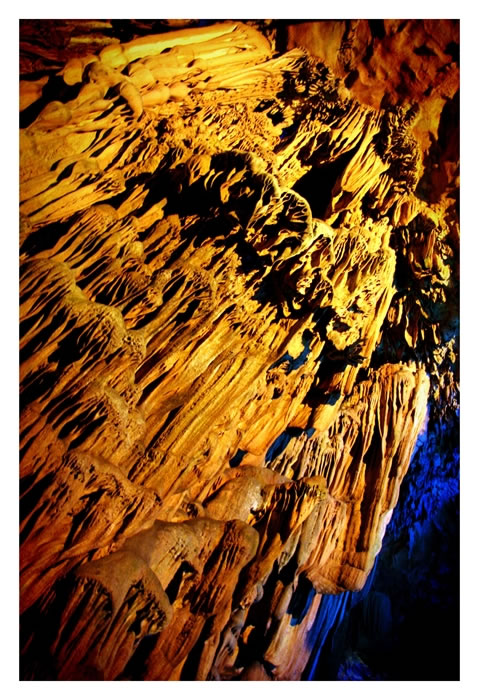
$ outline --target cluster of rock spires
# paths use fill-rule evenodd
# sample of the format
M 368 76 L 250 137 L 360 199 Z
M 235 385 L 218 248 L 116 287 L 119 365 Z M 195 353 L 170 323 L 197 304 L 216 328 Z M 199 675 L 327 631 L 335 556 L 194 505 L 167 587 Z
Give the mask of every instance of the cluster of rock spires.
M 21 247 L 21 597 L 22 675 L 23 679 L 300 680 L 314 644 L 308 636 L 325 594 L 361 590 L 374 564 L 429 404 L 438 416 L 457 408 L 458 166 L 458 23 L 453 21 L 353 21 L 297 22 L 23 22 L 21 26 Z

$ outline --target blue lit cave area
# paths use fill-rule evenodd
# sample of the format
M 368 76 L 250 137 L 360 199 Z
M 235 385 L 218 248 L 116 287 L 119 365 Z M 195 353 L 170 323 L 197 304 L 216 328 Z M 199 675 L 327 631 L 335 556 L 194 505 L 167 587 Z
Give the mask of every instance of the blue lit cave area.
M 458 681 L 459 672 L 459 20 L 107 20 L 33 20 L 20 21 L 20 680 L 25 681 Z
M 458 680 L 459 674 L 459 417 L 454 413 L 434 424 L 429 418 L 418 440 L 408 473 L 403 483 L 399 500 L 387 529 L 382 548 L 363 591 L 323 597 L 318 615 L 311 631 L 311 656 L 303 676 L 307 680 Z

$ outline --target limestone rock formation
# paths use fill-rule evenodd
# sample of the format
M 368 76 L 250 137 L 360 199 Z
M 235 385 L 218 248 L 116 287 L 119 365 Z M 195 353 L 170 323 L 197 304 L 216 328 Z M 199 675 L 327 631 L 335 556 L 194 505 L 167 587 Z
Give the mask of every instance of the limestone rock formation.
M 430 401 L 438 413 L 457 402 L 457 303 L 458 197 L 456 23 L 448 21 L 361 22 L 232 22 L 202 23 L 23 22 L 21 28 L 21 247 L 21 587 L 22 677 L 28 679 L 299 680 L 310 655 L 307 639 L 324 594 L 362 588 L 378 553 Z

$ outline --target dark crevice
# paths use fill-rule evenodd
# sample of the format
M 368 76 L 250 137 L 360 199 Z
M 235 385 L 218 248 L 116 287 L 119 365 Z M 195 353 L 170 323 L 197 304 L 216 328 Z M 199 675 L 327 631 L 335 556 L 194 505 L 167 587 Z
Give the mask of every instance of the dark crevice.
M 312 215 L 316 218 L 324 219 L 328 210 L 331 200 L 333 189 L 336 182 L 343 172 L 357 150 L 359 146 L 339 156 L 333 161 L 312 167 L 309 171 L 296 182 L 293 187 L 294 191 L 306 199 L 311 208 Z

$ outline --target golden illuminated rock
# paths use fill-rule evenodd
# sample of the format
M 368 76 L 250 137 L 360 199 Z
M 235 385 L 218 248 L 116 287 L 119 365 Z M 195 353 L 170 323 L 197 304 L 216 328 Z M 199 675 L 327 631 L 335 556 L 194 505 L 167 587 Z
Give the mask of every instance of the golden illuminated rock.
M 379 37 L 371 24 L 362 20 L 297 24 L 287 27 L 289 50 L 280 50 L 273 23 L 164 24 L 160 33 L 139 22 L 130 25 L 134 38 L 118 40 L 109 22 L 55 23 L 50 47 L 38 43 L 37 23 L 23 23 L 20 155 L 21 270 L 21 542 L 22 676 L 29 679 L 298 680 L 308 660 L 307 639 L 323 594 L 362 588 L 378 553 L 430 401 L 456 401 L 454 316 L 457 312 L 457 153 L 443 134 L 448 117 L 454 137 L 458 66 L 449 60 L 457 29 L 450 21 L 385 22 Z M 428 171 L 434 145 L 439 162 L 436 176 Z M 415 83 L 400 61 L 419 76 Z M 298 613 L 308 590 L 308 608 Z

